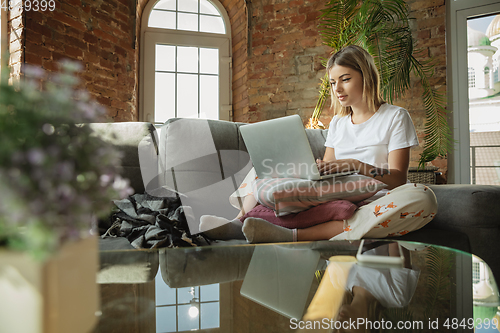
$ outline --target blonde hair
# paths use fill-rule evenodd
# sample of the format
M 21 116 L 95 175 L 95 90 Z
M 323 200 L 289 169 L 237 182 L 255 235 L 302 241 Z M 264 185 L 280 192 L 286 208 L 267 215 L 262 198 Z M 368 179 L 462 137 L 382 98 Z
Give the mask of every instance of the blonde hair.
M 328 74 L 335 65 L 351 68 L 361 73 L 363 81 L 363 99 L 367 104 L 370 110 L 377 111 L 380 106 L 384 103 L 380 91 L 380 79 L 378 71 L 373 58 L 366 50 L 356 45 L 350 45 L 333 54 L 328 60 L 326 69 Z M 343 107 L 335 96 L 333 89 L 333 87 L 330 87 L 331 99 L 334 115 L 345 116 L 350 115 L 352 111 L 351 107 Z

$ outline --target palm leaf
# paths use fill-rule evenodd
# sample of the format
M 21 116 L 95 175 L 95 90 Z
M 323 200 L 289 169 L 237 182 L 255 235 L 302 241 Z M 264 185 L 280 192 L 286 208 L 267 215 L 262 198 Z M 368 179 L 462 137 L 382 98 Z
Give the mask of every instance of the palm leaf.
M 384 321 L 390 321 L 393 325 L 385 325 L 385 327 L 392 327 L 389 329 L 382 330 L 383 333 L 390 332 L 401 332 L 401 329 L 397 329 L 397 322 L 407 322 L 414 323 L 415 321 L 413 312 L 407 307 L 402 308 L 390 308 L 384 311 Z M 422 331 L 417 329 L 411 331 L 418 331 Z
M 432 246 L 427 249 L 426 264 L 429 274 L 427 284 L 428 288 L 425 296 L 426 300 L 426 308 L 424 312 L 424 318 L 431 318 L 434 314 L 441 302 L 449 299 L 449 295 L 450 281 L 449 277 L 452 267 L 453 255 L 451 251 L 447 251 L 437 247 Z
M 411 74 L 415 75 L 420 81 L 423 88 L 422 98 L 426 114 L 426 123 L 424 131 L 424 150 L 420 157 L 419 166 L 423 166 L 427 162 L 434 160 L 438 156 L 445 156 L 451 148 L 451 135 L 447 122 L 446 100 L 443 93 L 434 88 L 429 81 L 433 71 L 433 63 L 430 61 L 421 63 L 415 57 L 414 42 L 409 25 L 408 8 L 405 0 L 330 0 L 320 16 L 320 33 L 324 44 L 332 48 L 333 53 L 346 46 L 354 44 L 364 47 L 373 57 L 380 73 L 383 98 L 390 103 L 404 97 L 406 92 L 412 87 Z M 325 83 L 323 79 L 317 104 L 312 118 L 319 119 L 329 87 Z
M 424 163 L 433 160 L 438 156 L 445 156 L 447 152 L 451 147 L 452 141 L 450 132 L 447 123 L 447 111 L 445 107 L 446 103 L 446 98 L 443 92 L 438 91 L 431 86 L 428 79 L 432 74 L 432 67 L 431 63 L 423 64 L 420 63 L 414 58 L 414 68 L 416 73 L 420 78 L 423 89 L 423 99 L 426 112 L 426 123 L 424 131 L 425 139 L 424 149 L 419 162 L 419 166 L 423 167 Z

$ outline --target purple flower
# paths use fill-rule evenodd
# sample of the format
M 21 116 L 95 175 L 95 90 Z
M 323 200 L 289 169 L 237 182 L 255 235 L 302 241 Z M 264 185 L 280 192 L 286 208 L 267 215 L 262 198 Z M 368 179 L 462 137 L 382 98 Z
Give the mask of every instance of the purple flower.
M 54 126 L 48 123 L 47 123 L 42 126 L 42 128 L 43 132 L 48 135 L 50 135 L 54 134 L 55 130 Z
M 58 163 L 57 163 L 55 167 L 56 171 L 59 176 L 61 180 L 67 181 L 72 179 L 74 178 L 74 174 L 75 168 L 74 163 L 69 161 L 63 161 Z
M 27 78 L 39 79 L 44 77 L 46 73 L 42 68 L 35 66 L 28 65 L 24 65 L 23 68 L 22 67 L 24 73 Z
M 39 148 L 32 148 L 34 149 L 30 149 L 27 153 L 27 158 L 30 164 L 31 163 L 33 165 L 42 165 L 45 160 L 45 155 L 43 151 Z
M 116 192 L 118 192 L 120 198 L 124 198 L 128 196 L 129 195 L 133 194 L 133 191 L 129 185 L 129 180 L 121 177 L 122 176 L 116 175 L 112 187 Z

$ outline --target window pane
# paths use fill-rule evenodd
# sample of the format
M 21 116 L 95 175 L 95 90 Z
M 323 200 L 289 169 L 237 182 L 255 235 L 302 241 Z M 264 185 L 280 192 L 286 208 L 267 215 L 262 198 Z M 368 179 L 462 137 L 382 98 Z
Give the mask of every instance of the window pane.
M 176 309 L 175 305 L 170 307 L 156 307 L 156 332 L 177 332 L 176 325 Z
M 155 75 L 155 122 L 164 122 L 170 118 L 175 117 L 175 74 L 171 73 L 164 73 L 157 72 Z
M 219 80 L 218 76 L 214 76 L 200 75 L 200 108 L 201 117 L 209 119 L 218 119 L 219 107 Z
M 183 0 L 179 1 L 179 9 L 177 10 L 187 12 L 198 13 L 198 0 Z
M 175 12 L 176 8 L 176 0 L 160 0 L 159 2 L 155 4 L 154 9 L 159 9 L 174 10 Z
M 213 285 L 209 285 L 201 286 L 200 289 L 201 289 L 200 293 L 201 297 L 200 301 L 202 302 L 213 301 L 218 301 L 219 299 L 219 284 L 211 284 Z
M 175 46 L 170 45 L 166 45 L 156 44 L 155 67 L 156 71 L 175 71 Z
M 202 32 L 217 33 L 223 34 L 225 33 L 225 29 L 224 24 L 222 17 L 218 17 L 210 16 L 200 15 L 200 31 Z
M 170 29 L 176 29 L 176 13 L 174 12 L 160 11 L 156 10 L 152 10 L 149 19 L 148 26 L 151 27 Z
M 161 273 L 158 272 L 158 273 L 155 279 L 155 291 L 156 305 L 175 305 L 176 303 L 176 296 L 175 289 L 168 287 L 161 277 Z
M 198 73 L 198 47 L 180 47 L 180 45 L 177 49 L 178 54 L 177 55 L 177 71 L 179 72 Z
M 180 305 L 178 308 L 179 313 L 178 316 L 179 325 L 178 330 L 181 331 L 185 331 L 199 329 L 199 314 L 194 317 L 194 318 L 189 315 L 189 311 L 190 305 Z
M 209 74 L 218 74 L 219 70 L 218 66 L 219 64 L 219 49 L 200 48 L 200 73 Z
M 219 312 L 219 302 L 215 302 L 217 303 L 211 303 L 201 304 L 201 308 L 200 312 L 201 318 L 201 329 L 217 328 L 220 325 L 219 322 L 220 317 Z
M 193 298 L 193 297 L 190 292 L 191 292 L 191 287 L 185 287 L 183 288 L 179 288 L 177 289 L 178 295 L 178 304 L 189 303 Z M 197 298 L 199 297 L 198 292 L 198 287 L 194 287 L 195 295 L 194 297 Z
M 179 21 L 178 28 L 180 30 L 194 31 L 198 31 L 198 15 L 194 14 L 178 13 L 178 17 Z
M 200 0 L 200 13 L 205 14 L 220 15 L 220 14 L 215 6 L 207 1 L 208 0 Z
M 198 75 L 182 74 L 178 74 L 177 93 L 177 116 L 185 118 L 198 118 Z M 179 291 L 179 300 L 181 296 Z M 181 288 L 184 289 L 191 289 L 189 288 Z

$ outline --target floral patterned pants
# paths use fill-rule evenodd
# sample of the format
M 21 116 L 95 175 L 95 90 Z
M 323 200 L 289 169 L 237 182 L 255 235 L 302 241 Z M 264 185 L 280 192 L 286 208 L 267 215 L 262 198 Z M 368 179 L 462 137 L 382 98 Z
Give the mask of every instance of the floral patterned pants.
M 370 203 L 360 207 L 350 219 L 344 221 L 344 231 L 340 234 L 330 239 L 333 240 L 354 240 L 364 238 L 381 238 L 397 236 L 401 236 L 411 231 L 417 230 L 421 228 L 432 220 L 437 212 L 437 203 L 435 195 L 431 189 L 422 184 L 407 183 L 390 191 L 384 196 Z

